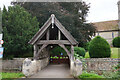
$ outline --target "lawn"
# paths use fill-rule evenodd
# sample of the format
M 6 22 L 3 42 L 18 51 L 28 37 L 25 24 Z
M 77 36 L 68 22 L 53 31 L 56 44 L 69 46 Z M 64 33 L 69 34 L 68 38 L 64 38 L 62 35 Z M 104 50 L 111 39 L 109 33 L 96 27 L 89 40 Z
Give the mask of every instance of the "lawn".
M 111 48 L 111 58 L 120 58 L 120 53 L 118 56 L 118 52 L 120 52 L 120 48 Z M 86 52 L 85 58 L 91 58 L 89 56 L 89 52 Z
M 6 72 L 8 73 L 2 72 L 2 79 L 6 79 L 15 78 L 19 78 L 24 77 L 24 74 L 20 73 L 10 73 Z

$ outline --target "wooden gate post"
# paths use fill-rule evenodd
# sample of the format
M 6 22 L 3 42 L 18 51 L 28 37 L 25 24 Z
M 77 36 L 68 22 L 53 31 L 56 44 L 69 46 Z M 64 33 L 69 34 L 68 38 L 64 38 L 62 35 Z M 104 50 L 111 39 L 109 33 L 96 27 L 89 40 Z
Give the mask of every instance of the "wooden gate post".
M 74 47 L 75 46 L 71 45 L 71 51 L 70 64 L 70 69 L 71 75 L 73 75 L 74 67 Z
M 37 52 L 37 45 L 35 43 L 34 48 L 34 58 L 36 56 Z

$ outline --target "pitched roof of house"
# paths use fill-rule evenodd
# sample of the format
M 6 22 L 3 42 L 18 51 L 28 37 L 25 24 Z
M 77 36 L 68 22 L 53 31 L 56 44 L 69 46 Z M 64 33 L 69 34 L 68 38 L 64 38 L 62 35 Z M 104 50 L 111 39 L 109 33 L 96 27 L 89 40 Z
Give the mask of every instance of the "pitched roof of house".
M 57 27 L 65 36 L 68 40 L 69 41 L 71 42 L 69 43 L 76 45 L 74 44 L 78 44 L 78 43 L 73 37 L 64 27 L 55 16 L 53 13 L 51 16 L 47 21 L 41 28 L 34 36 L 28 43 L 32 44 L 36 43 L 37 40 L 42 38 L 42 36 L 48 29 L 52 23 L 52 20 L 54 16 L 54 23 Z
M 112 20 L 110 21 L 98 22 L 93 23 L 97 30 L 97 31 L 101 31 L 114 30 L 118 30 L 118 20 Z

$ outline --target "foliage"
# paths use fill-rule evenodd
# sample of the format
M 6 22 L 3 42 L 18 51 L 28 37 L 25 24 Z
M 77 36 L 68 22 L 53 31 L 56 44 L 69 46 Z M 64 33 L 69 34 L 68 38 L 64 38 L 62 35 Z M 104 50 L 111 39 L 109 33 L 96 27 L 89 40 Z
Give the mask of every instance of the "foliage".
M 120 35 L 119 37 L 115 37 L 112 42 L 113 46 L 116 47 L 120 48 Z
M 86 53 L 84 48 L 78 47 L 74 47 L 74 55 L 76 58 L 81 56 L 84 57 L 85 57 L 85 53 Z
M 106 78 L 109 78 L 116 79 L 120 78 L 120 74 L 119 71 L 113 71 L 115 72 L 109 71 L 104 71 L 102 75 Z
M 115 69 L 120 69 L 120 64 L 119 62 L 117 66 L 115 66 Z
M 83 47 L 87 52 L 88 50 L 88 49 L 90 42 L 88 42 L 84 44 Z
M 20 73 L 10 73 L 6 72 L 8 73 L 2 72 L 2 79 L 4 79 L 8 78 L 6 79 L 11 78 L 19 78 L 24 77 L 24 74 Z
M 90 42 L 89 49 L 89 54 L 91 58 L 106 58 L 111 56 L 111 51 L 109 43 L 103 38 L 99 36 L 97 36 Z
M 10 55 L 14 55 L 14 57 L 20 57 L 24 55 L 26 53 L 32 52 L 32 47 L 29 43 L 28 45 L 28 42 L 38 30 L 39 28 L 39 22 L 38 24 L 37 19 L 36 17 L 32 17 L 31 14 L 30 15 L 27 11 L 26 12 L 24 8 L 17 5 L 16 6 L 12 6 L 8 7 L 8 11 L 4 6 L 4 8 L 2 12 L 3 13 L 2 16 L 2 21 L 3 19 L 2 23 L 4 32 L 3 31 L 4 35 L 3 37 L 4 41 L 4 45 L 3 46 L 5 47 L 5 51 L 4 58 L 8 58 Z
M 119 54 L 120 48 L 111 48 L 111 58 L 120 58 Z
M 36 16 L 39 22 L 41 23 L 40 26 L 41 27 L 50 16 L 51 14 L 55 14 L 56 16 L 65 27 L 75 38 L 80 44 L 80 46 L 87 42 L 91 40 L 91 36 L 93 36 L 95 32 L 96 29 L 95 28 L 93 25 L 94 24 L 86 23 L 86 17 L 90 7 L 89 4 L 84 3 L 86 2 L 81 1 L 79 2 L 52 2 L 48 3 L 50 2 L 41 2 L 43 3 L 37 2 L 30 2 L 32 3 L 25 2 L 21 3 L 23 2 L 13 2 L 12 4 L 16 5 L 16 4 L 20 5 L 26 9 L 28 11 L 34 16 Z
M 120 49 L 120 48 L 111 48 L 111 58 L 119 58 L 119 54 L 118 53 Z M 90 58 L 89 53 L 90 52 L 86 52 L 85 58 Z
M 51 55 L 56 56 L 57 55 L 61 55 L 62 52 L 65 57 L 67 54 L 65 50 L 61 47 L 59 46 L 57 46 L 51 50 Z M 69 50 L 70 50 L 70 47 L 65 47 Z
M 92 73 L 85 72 L 83 73 L 79 76 L 78 77 L 79 79 L 84 78 L 103 78 L 103 76 L 100 76 L 96 74 Z

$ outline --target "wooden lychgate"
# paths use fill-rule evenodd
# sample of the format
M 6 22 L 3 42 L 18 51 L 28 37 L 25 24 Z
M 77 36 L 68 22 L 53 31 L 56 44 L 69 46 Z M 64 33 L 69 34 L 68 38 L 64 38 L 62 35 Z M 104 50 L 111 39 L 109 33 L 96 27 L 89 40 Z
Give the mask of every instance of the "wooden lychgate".
M 53 13 L 51 16 L 47 21 L 41 28 L 34 36 L 29 42 L 30 44 L 34 45 L 34 59 L 39 59 L 39 55 L 40 55 L 43 49 L 50 45 L 58 45 L 64 49 L 69 57 L 70 60 L 73 60 L 74 58 L 74 46 L 77 46 L 78 44 L 78 43 L 73 37 L 64 27 L 55 16 Z M 66 44 L 67 46 L 71 46 L 71 51 L 70 51 L 66 48 Z

